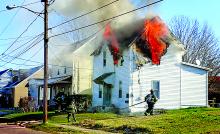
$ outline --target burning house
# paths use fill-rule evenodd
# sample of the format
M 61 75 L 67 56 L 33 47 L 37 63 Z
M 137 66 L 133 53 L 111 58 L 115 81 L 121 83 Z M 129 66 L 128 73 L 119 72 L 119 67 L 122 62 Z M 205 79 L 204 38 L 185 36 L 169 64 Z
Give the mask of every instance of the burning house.
M 182 62 L 182 56 L 185 52 L 183 45 L 178 41 L 159 17 L 150 17 L 146 19 L 142 19 L 134 12 L 130 12 L 129 14 L 125 14 L 113 20 L 107 24 L 102 23 L 96 26 L 100 28 L 105 26 L 105 29 L 97 34 L 86 43 L 80 47 L 80 50 L 74 54 L 73 71 L 73 81 L 72 88 L 75 90 L 72 92 L 79 94 L 92 90 L 92 106 L 95 107 L 99 106 L 103 107 L 109 107 L 126 108 L 125 111 L 136 112 L 145 110 L 145 103 L 132 107 L 128 107 L 144 100 L 144 96 L 148 93 L 150 89 L 154 89 L 159 99 L 155 107 L 168 109 L 192 106 L 207 106 L 207 96 L 208 91 L 207 84 L 208 69 L 195 65 Z M 57 10 L 67 16 L 73 16 L 76 14 L 80 14 L 100 7 L 106 4 L 106 2 L 102 0 L 90 1 L 91 0 L 85 1 L 69 0 L 71 1 L 55 1 L 53 5 L 55 10 Z M 88 15 L 90 19 L 79 24 L 89 23 L 88 26 L 95 21 L 102 21 L 126 12 L 133 10 L 135 6 L 128 0 L 121 0 Z M 93 31 L 94 27 L 89 30 L 85 29 L 87 33 Z
M 93 86 L 92 90 L 93 100 L 93 107 L 99 106 L 112 107 L 116 107 L 123 110 L 125 112 L 139 112 L 145 110 L 145 103 L 130 107 L 129 106 L 142 102 L 144 99 L 145 95 L 149 93 L 150 89 L 153 89 L 159 99 L 158 103 L 156 104 L 156 108 L 172 109 L 193 106 L 207 106 L 207 101 L 208 92 L 207 83 L 208 69 L 195 65 L 182 62 L 182 56 L 185 52 L 183 45 L 177 40 L 160 18 L 158 16 L 138 21 L 134 24 L 125 26 L 119 29 L 114 29 L 111 27 L 111 23 L 107 24 L 103 33 L 103 40 L 97 49 L 92 53 L 93 59 Z

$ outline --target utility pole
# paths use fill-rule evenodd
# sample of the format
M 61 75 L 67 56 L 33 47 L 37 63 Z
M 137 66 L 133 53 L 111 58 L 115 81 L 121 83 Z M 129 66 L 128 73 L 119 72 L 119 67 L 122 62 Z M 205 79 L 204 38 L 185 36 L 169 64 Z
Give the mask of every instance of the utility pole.
M 49 41 L 48 36 L 48 0 L 42 0 L 43 3 L 44 1 L 44 88 L 43 103 L 43 122 L 44 124 L 47 123 L 47 113 L 48 115 L 47 107 L 48 107 L 47 103 L 48 93 L 47 95 L 48 91 L 47 93 L 48 87 L 48 39 Z

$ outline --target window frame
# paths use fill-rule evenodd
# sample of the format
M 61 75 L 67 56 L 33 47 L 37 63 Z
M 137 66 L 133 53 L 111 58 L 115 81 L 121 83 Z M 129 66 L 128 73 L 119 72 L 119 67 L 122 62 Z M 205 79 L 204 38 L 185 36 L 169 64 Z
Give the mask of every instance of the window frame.
M 118 94 L 119 92 L 118 97 L 121 98 L 122 98 L 122 93 L 123 95 L 122 90 L 122 81 L 119 81 L 119 90 Z
M 57 76 L 58 75 L 60 75 L 60 72 L 58 68 Z
M 98 98 L 102 98 L 103 94 L 103 90 L 102 85 L 99 85 L 99 87 Z
M 103 54 L 103 67 L 105 67 L 107 63 L 107 53 L 104 49 Z
M 159 99 L 160 97 L 160 80 L 152 80 L 151 83 L 151 89 L 155 90 L 154 91 L 155 96 Z M 156 82 L 158 89 L 154 87 L 155 82 Z
M 67 68 L 65 66 L 64 70 L 64 74 L 68 73 L 67 72 Z

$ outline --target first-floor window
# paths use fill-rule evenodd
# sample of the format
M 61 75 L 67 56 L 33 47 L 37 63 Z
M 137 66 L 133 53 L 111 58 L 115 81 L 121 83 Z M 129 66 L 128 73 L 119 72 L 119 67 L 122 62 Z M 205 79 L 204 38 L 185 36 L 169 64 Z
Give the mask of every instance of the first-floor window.
M 99 98 L 102 98 L 102 85 L 99 85 Z
M 40 87 L 39 90 L 39 100 L 43 100 L 44 88 Z M 51 96 L 50 92 L 50 88 L 48 88 L 47 91 L 47 100 L 50 100 L 50 96 Z
M 152 81 L 151 85 L 152 83 L 151 87 L 154 91 L 154 93 L 159 100 L 160 96 L 160 81 L 156 80 L 152 80 Z

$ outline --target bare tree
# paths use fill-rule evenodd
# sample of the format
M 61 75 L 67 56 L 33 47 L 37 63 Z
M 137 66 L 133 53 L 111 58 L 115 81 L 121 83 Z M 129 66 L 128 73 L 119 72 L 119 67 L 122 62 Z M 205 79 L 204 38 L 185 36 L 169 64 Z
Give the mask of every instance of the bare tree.
M 215 35 L 207 24 L 199 24 L 199 23 L 195 18 L 194 20 L 184 16 L 179 16 L 171 19 L 170 28 L 174 35 L 184 44 L 187 51 L 185 55 L 183 57 L 183 61 L 194 64 L 196 64 L 196 60 L 200 60 L 201 64 L 201 66 L 209 68 L 213 70 L 209 72 L 209 76 L 215 76 L 219 74 L 220 74 L 220 45 Z M 209 87 L 212 87 L 215 82 L 215 80 L 213 79 L 209 79 Z M 215 77 L 210 77 L 213 78 Z

